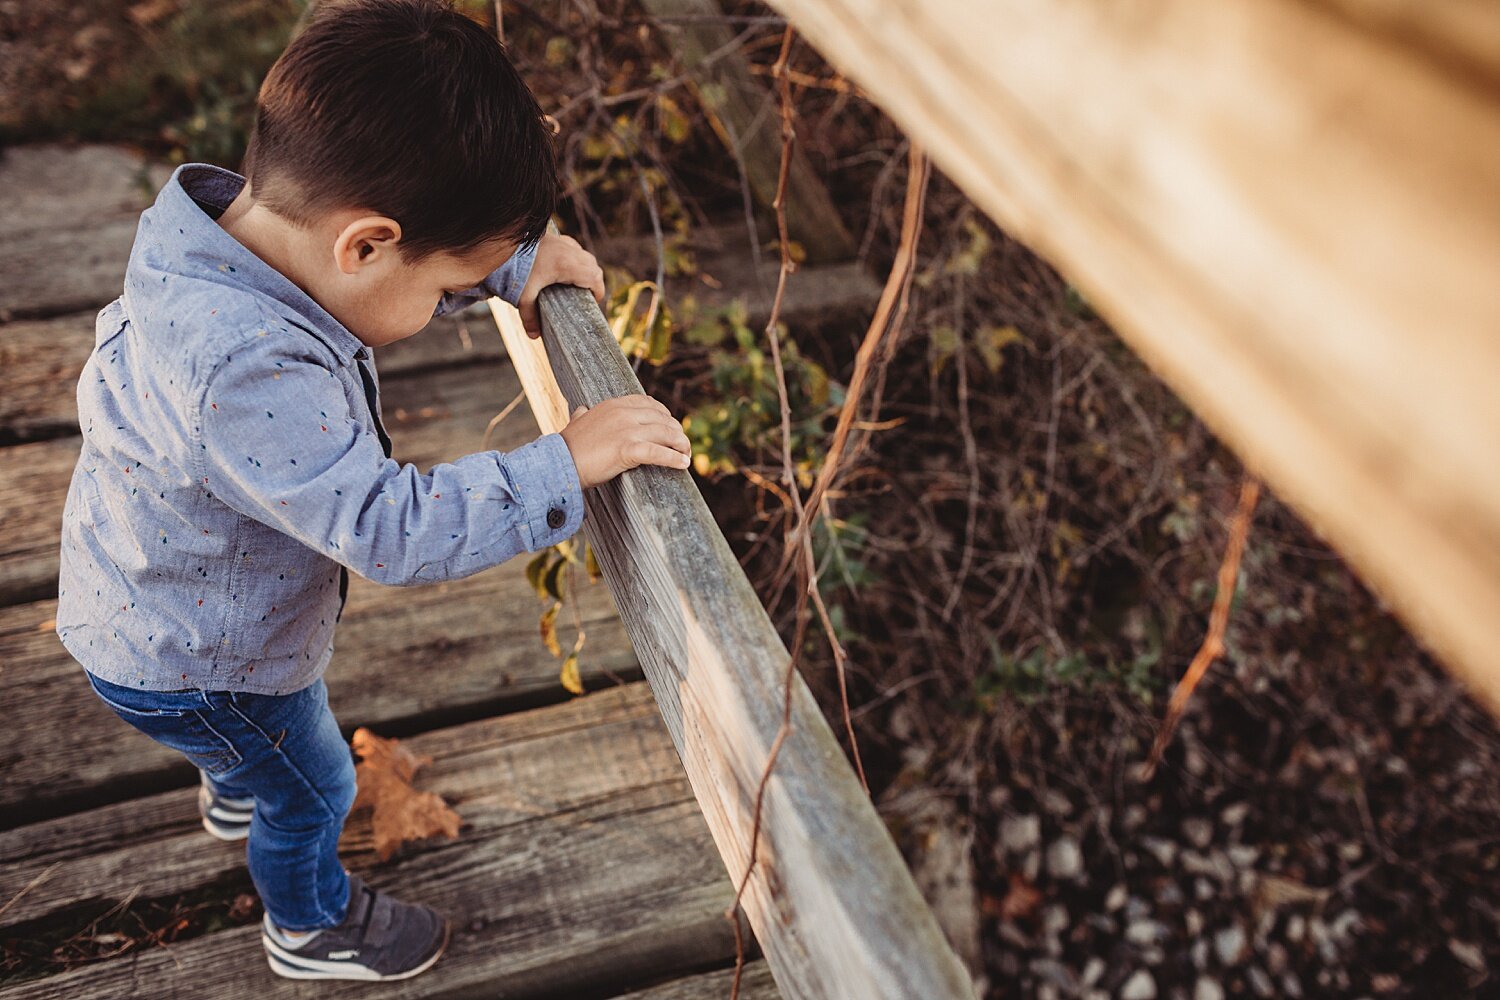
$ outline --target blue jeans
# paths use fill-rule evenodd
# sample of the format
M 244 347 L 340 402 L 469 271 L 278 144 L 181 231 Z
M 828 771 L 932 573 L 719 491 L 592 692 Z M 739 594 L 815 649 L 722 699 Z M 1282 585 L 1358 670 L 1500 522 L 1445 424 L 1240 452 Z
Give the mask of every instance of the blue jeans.
M 193 689 L 162 692 L 133 689 L 108 682 L 84 671 L 96 694 L 122 719 L 157 742 L 182 753 L 206 775 L 213 789 L 223 796 L 256 800 L 247 845 L 249 874 L 272 921 L 281 929 L 299 931 L 335 926 L 345 917 L 348 899 L 348 877 L 337 855 L 338 838 L 357 791 L 351 753 L 329 708 L 323 680 L 290 694 L 279 696 Z

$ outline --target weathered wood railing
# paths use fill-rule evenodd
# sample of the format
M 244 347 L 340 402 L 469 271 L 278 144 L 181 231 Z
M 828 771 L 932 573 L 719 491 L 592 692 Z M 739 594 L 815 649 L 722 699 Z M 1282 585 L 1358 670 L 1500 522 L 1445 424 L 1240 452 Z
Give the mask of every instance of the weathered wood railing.
M 781 720 L 788 653 L 688 472 L 644 465 L 585 492 L 584 532 L 602 570 L 729 874 L 737 886 L 749 862 L 754 797 Z M 756 865 L 742 904 L 786 1000 L 970 1000 L 974 990 L 801 677 L 794 677 L 792 724 L 767 785 Z M 592 298 L 583 290 L 558 286 L 542 291 L 543 341 L 529 338 L 511 307 L 493 299 L 492 309 L 542 432 L 561 430 L 575 406 L 643 390 Z
M 872 96 L 986 212 L 1073 279 L 1128 342 L 1256 470 L 1333 542 L 1432 647 L 1500 708 L 1500 247 L 1500 7 L 1483 0 L 1360 2 L 1353 0 L 1165 0 L 1119 4 L 1097 0 L 769 0 L 833 63 Z

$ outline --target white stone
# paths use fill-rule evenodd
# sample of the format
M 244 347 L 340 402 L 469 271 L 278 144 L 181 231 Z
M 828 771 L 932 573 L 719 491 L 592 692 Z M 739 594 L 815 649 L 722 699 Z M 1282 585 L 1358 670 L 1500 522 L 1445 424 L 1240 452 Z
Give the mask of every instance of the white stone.
M 1141 946 L 1148 946 L 1165 939 L 1171 934 L 1168 927 L 1159 921 L 1147 919 L 1130 922 L 1125 931 L 1125 938 L 1132 943 Z
M 1206 849 L 1213 840 L 1213 825 L 1209 820 L 1197 817 L 1184 819 L 1182 826 L 1183 834 L 1193 846 L 1199 849 Z
M 1200 976 L 1196 982 L 1193 994 L 1193 1000 L 1224 1000 L 1225 993 L 1221 985 L 1215 980 L 1205 976 Z
M 1243 953 L 1247 942 L 1245 931 L 1236 923 L 1215 933 L 1213 943 L 1216 956 L 1222 965 L 1227 967 L 1235 964 Z
M 1062 835 L 1048 847 L 1046 862 L 1048 872 L 1054 877 L 1060 879 L 1075 879 L 1083 873 L 1083 859 L 1080 847 L 1075 839 L 1068 835 Z
M 1112 887 L 1105 898 L 1104 905 L 1106 912 L 1115 912 L 1125 905 L 1128 894 L 1125 884 L 1119 883 Z
M 1020 854 L 1037 846 L 1040 842 L 1041 831 L 1039 818 L 1034 815 L 1022 815 L 1003 818 L 1000 825 L 1000 843 L 1005 850 L 1014 854 Z
M 1119 994 L 1119 1000 L 1154 1000 L 1157 996 L 1157 986 L 1150 972 L 1143 969 L 1136 972 L 1130 976 L 1123 985 Z
M 1226 807 L 1220 812 L 1220 820 L 1228 827 L 1239 827 L 1247 817 L 1250 809 L 1247 803 L 1239 802 Z

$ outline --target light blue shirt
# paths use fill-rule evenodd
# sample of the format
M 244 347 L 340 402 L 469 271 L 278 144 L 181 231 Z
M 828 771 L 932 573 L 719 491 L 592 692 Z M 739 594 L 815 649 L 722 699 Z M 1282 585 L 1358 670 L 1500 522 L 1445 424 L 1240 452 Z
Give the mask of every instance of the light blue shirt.
M 348 569 L 383 585 L 414 585 L 464 577 L 566 539 L 580 528 L 585 508 L 576 468 L 562 435 L 550 433 L 510 452 L 483 451 L 423 471 L 392 459 L 379 417 L 379 390 L 371 350 L 294 284 L 244 247 L 214 221 L 245 184 L 242 176 L 204 163 L 180 166 L 141 218 L 121 297 L 99 312 L 94 350 L 77 385 L 82 445 L 64 507 L 56 632 L 67 649 L 87 670 L 108 681 L 148 690 L 198 688 L 286 695 L 315 681 L 329 663 Z M 535 246 L 524 248 L 476 289 L 443 298 L 439 314 L 495 294 L 515 304 L 530 272 Z

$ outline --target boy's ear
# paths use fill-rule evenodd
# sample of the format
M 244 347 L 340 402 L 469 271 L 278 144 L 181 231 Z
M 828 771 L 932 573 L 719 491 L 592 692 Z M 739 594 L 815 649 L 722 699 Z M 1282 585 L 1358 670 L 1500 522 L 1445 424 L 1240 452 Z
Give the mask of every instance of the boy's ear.
M 389 217 L 374 215 L 358 217 L 347 223 L 337 235 L 333 249 L 336 264 L 342 273 L 352 275 L 369 266 L 383 265 L 398 254 L 397 245 L 403 235 L 399 223 Z

